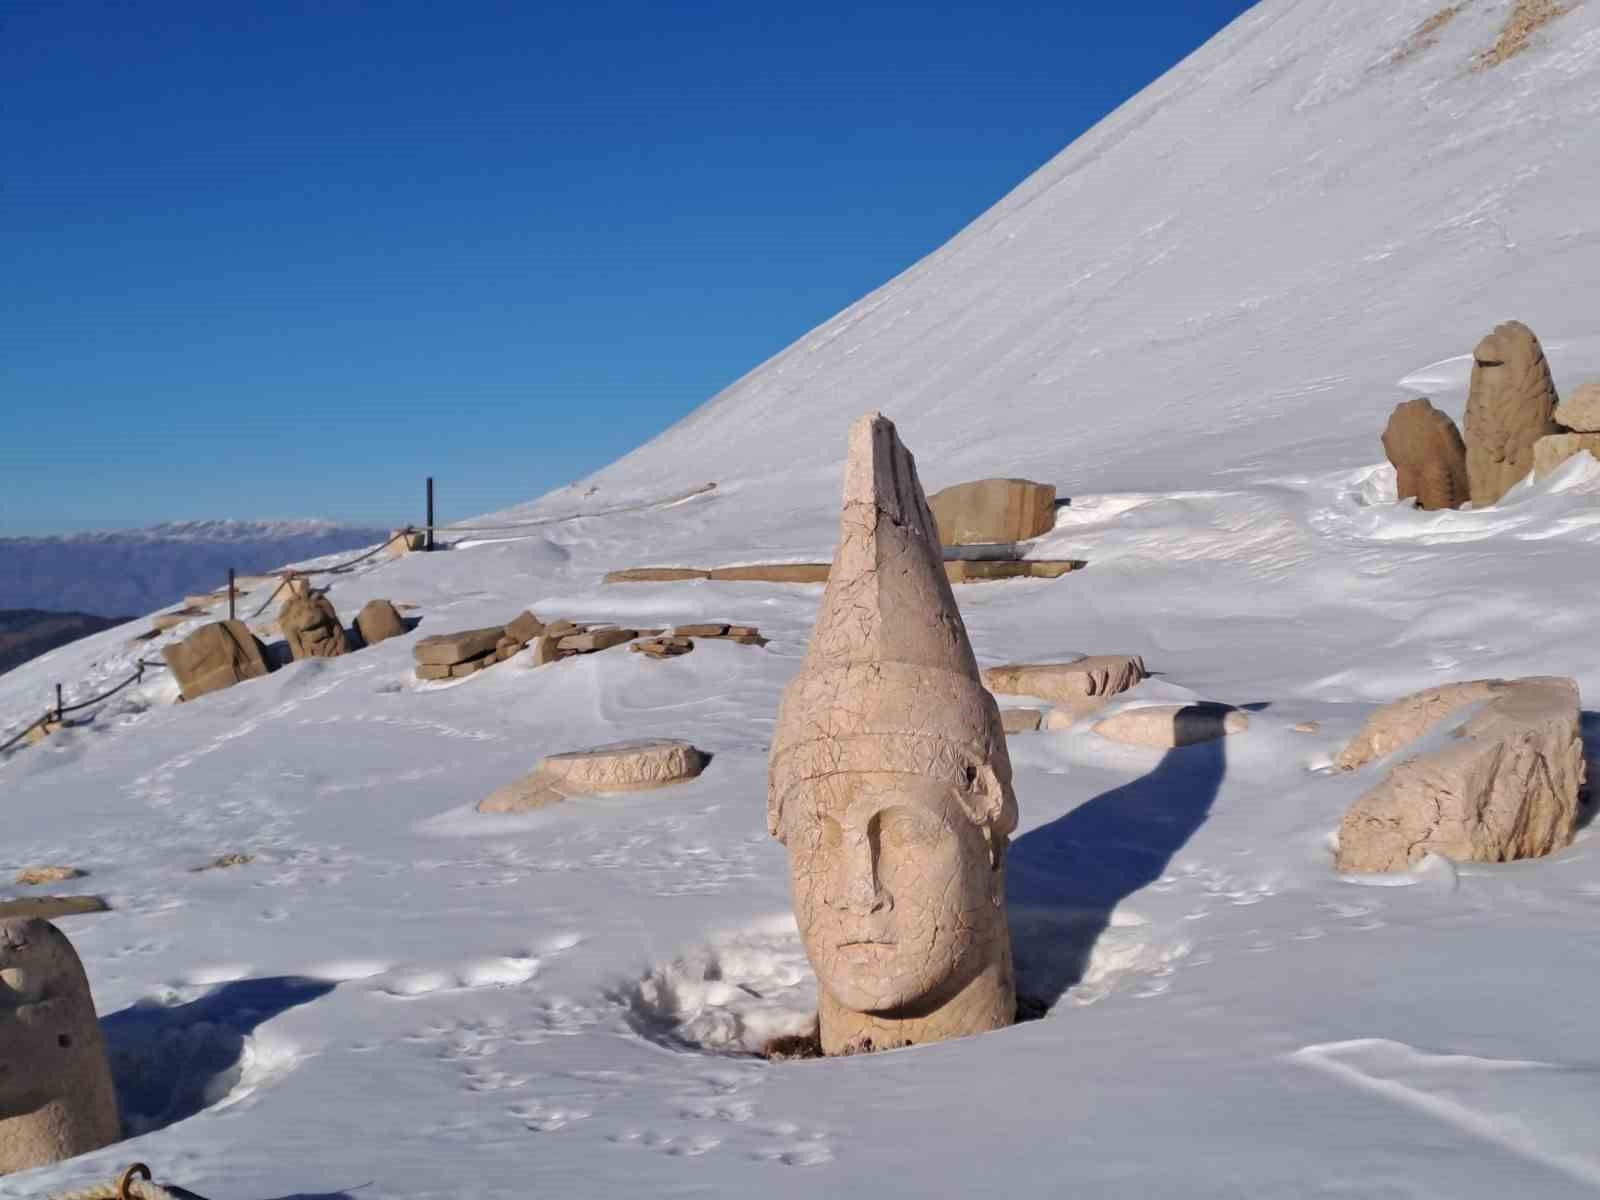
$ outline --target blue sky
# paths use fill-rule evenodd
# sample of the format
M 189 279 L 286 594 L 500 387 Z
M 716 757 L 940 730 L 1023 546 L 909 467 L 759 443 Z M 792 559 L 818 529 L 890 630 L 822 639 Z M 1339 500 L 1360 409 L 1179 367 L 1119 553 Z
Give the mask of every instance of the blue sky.
M 457 518 L 534 497 L 603 465 L 654 435 L 811 328 L 930 252 L 1102 117 L 1250 6 L 1240 0 L 1148 0 L 1145 4 L 774 6 L 755 4 L 72 4 L 0 7 L 0 407 L 0 534 L 211 517 L 325 516 L 384 525 L 418 519 L 423 475 L 437 476 L 442 516 Z

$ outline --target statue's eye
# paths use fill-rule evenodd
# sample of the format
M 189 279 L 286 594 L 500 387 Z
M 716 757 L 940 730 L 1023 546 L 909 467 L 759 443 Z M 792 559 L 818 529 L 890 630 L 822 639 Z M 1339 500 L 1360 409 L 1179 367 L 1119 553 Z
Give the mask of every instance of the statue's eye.
M 925 844 L 935 840 L 939 831 L 938 824 L 928 816 L 909 807 L 897 806 L 884 810 L 876 819 L 878 840 L 880 845 L 890 847 L 907 847 Z

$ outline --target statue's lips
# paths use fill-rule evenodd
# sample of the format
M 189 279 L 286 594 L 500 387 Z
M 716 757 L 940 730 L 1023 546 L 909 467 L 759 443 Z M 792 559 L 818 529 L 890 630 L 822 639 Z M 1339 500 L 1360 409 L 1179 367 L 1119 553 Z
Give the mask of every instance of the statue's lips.
M 857 939 L 838 943 L 837 948 L 840 952 L 860 955 L 892 949 L 898 943 L 888 939 Z

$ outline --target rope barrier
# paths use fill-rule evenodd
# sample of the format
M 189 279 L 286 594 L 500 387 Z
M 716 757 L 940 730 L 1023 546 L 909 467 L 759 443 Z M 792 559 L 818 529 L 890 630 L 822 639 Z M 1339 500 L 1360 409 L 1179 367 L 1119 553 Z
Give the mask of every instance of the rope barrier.
M 169 1189 L 153 1182 L 151 1170 L 145 1163 L 134 1163 L 125 1169 L 115 1180 L 81 1189 L 52 1195 L 48 1200 L 204 1200 L 194 1193 L 182 1188 Z
M 0 746 L 0 753 L 5 753 L 28 737 L 35 729 L 43 727 L 53 720 L 58 720 L 68 713 L 79 711 L 99 703 L 141 680 L 146 669 L 165 669 L 166 664 L 141 660 L 137 662 L 134 672 L 106 691 L 82 701 L 59 707 L 52 706 L 42 715 Z

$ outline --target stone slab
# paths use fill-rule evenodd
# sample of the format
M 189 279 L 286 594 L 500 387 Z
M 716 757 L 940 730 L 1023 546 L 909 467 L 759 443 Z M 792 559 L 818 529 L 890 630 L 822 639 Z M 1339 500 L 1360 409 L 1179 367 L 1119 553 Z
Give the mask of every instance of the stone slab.
M 712 569 L 709 573 L 711 580 L 727 582 L 765 582 L 802 584 L 817 583 L 826 583 L 831 567 L 831 563 L 785 563 L 781 564 L 752 564 Z
M 41 896 L 0 901 L 0 919 L 9 918 L 35 917 L 50 920 L 68 916 L 105 912 L 110 911 L 110 906 L 102 896 Z
M 1052 485 L 1017 478 L 992 478 L 965 483 L 941 490 L 927 499 L 938 525 L 940 542 L 947 546 L 1027 541 L 1051 530 L 1055 525 L 1056 488 Z
M 524 611 L 505 626 L 505 635 L 523 644 L 530 642 L 536 637 L 545 632 L 545 624 L 532 611 Z
M 1091 728 L 1093 733 L 1120 743 L 1165 749 L 1177 748 L 1210 741 L 1247 731 L 1249 724 L 1248 713 L 1225 705 L 1209 703 L 1183 705 L 1158 705 L 1128 709 L 1096 722 Z
M 452 666 L 447 664 L 418 664 L 415 669 L 415 674 L 418 679 L 433 681 L 451 677 Z
M 558 651 L 571 653 L 594 653 L 631 641 L 635 635 L 634 629 L 600 629 L 561 638 L 557 644 Z
M 504 625 L 427 637 L 417 641 L 413 651 L 417 663 L 448 665 L 463 662 L 494 650 L 504 632 Z
M 1135 655 L 1099 655 L 1065 663 L 1009 664 L 990 668 L 982 673 L 983 684 L 994 694 L 1035 696 L 1068 707 L 1076 717 L 1101 708 L 1113 697 L 1130 689 L 1149 676 L 1142 658 Z
M 1542 437 L 1533 444 L 1533 470 L 1536 477 L 1542 477 L 1551 473 L 1571 458 L 1586 451 L 1594 457 L 1600 460 L 1600 433 L 1562 433 Z
M 666 582 L 710 579 L 711 573 L 707 570 L 692 568 L 664 567 L 641 567 L 618 570 L 607 573 L 604 577 L 604 583 L 647 582 Z
M 191 700 L 250 678 L 265 676 L 269 671 L 262 644 L 242 621 L 220 621 L 205 625 L 181 641 L 163 648 L 163 656 L 179 685 L 183 699 Z
M 1044 717 L 1043 711 L 1038 709 L 1009 708 L 1000 710 L 1003 730 L 1007 735 L 1040 731 Z

